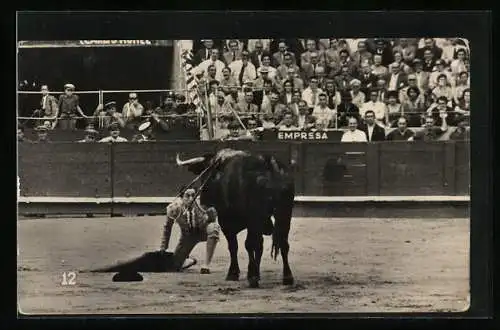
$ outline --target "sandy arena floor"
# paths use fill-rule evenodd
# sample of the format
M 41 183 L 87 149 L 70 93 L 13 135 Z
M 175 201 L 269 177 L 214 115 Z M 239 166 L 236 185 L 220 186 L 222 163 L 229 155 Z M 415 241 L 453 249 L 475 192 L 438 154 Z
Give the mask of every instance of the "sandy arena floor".
M 468 309 L 469 293 L 469 219 L 370 219 L 348 218 L 341 219 L 297 218 L 292 221 L 290 263 L 296 279 L 295 285 L 290 287 L 281 286 L 281 260 L 273 261 L 270 257 L 271 239 L 265 236 L 265 248 L 261 271 L 261 289 L 248 289 L 246 279 L 247 254 L 244 247 L 245 231 L 239 234 L 239 248 L 241 275 L 239 282 L 225 282 L 225 277 L 229 263 L 227 244 L 223 236 L 213 261 L 212 275 L 199 275 L 199 264 L 183 273 L 144 273 L 144 282 L 126 283 L 113 283 L 110 273 L 77 273 L 74 286 L 61 285 L 63 273 L 104 266 L 131 259 L 158 248 L 164 217 L 139 217 L 135 218 L 92 218 L 26 219 L 18 221 L 18 301 L 21 311 L 26 314 L 36 314 L 215 313 L 296 312 L 401 312 L 462 311 Z M 204 243 L 195 248 L 192 255 L 200 261 L 204 258 Z M 171 241 L 174 246 L 179 234 L 176 227 Z

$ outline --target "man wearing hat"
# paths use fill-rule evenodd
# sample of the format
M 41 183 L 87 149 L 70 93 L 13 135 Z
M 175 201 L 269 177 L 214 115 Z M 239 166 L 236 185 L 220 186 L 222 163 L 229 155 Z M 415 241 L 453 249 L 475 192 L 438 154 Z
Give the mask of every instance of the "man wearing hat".
M 36 128 L 37 136 L 37 140 L 33 142 L 36 143 L 49 143 L 51 142 L 49 138 L 48 137 L 48 129 L 46 126 L 42 125 Z
M 260 73 L 258 78 L 254 81 L 254 88 L 259 91 L 263 89 L 264 87 L 264 82 L 267 81 L 271 81 L 273 85 L 276 85 L 277 83 L 275 79 L 270 77 L 269 72 L 270 74 L 270 70 L 266 67 L 262 67 L 258 69 Z
M 249 54 L 246 50 L 241 53 L 241 59 L 236 60 L 231 62 L 228 66 L 231 70 L 233 77 L 239 85 L 242 86 L 244 82 L 248 80 L 252 81 L 257 78 L 257 72 L 255 66 L 249 60 Z
M 417 58 L 413 60 L 413 68 L 414 74 L 416 78 L 417 87 L 424 91 L 428 89 L 429 87 L 429 81 L 430 73 L 423 70 L 423 63 L 421 59 Z
M 110 135 L 98 141 L 101 142 L 112 142 L 110 143 L 117 142 L 125 142 L 129 141 L 127 139 L 120 136 L 120 125 L 116 122 L 109 125 L 108 129 L 110 133 Z
M 76 120 L 77 114 L 84 118 L 88 118 L 83 112 L 79 104 L 79 99 L 78 95 L 74 94 L 75 86 L 72 84 L 64 84 L 64 91 L 66 92 L 59 97 L 58 106 L 56 114 L 56 118 L 59 118 L 60 128 L 64 130 L 67 129 L 74 130 L 76 126 Z
M 94 114 L 95 117 L 98 117 L 99 127 L 109 127 L 111 124 L 116 123 L 122 127 L 126 126 L 121 113 L 117 111 L 116 101 L 111 101 L 102 105 L 100 104 L 97 108 Z
M 150 121 L 147 121 L 143 123 L 138 127 L 139 134 L 137 134 L 133 137 L 133 141 L 136 142 L 140 142 L 153 141 L 155 140 L 152 134 L 153 129 L 152 125 Z
M 76 141 L 80 143 L 85 143 L 96 142 L 96 139 L 99 133 L 98 131 L 94 129 L 92 125 L 89 125 L 85 130 L 85 135 L 84 139 Z

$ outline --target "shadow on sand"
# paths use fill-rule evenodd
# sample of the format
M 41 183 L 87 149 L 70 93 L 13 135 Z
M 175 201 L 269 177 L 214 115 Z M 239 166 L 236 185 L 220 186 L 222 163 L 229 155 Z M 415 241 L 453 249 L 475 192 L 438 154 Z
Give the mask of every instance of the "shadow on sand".
M 124 273 L 147 272 L 155 273 L 172 272 L 178 272 L 183 270 L 174 267 L 174 258 L 173 253 L 169 252 L 154 251 L 144 253 L 143 255 L 131 260 L 118 263 L 114 265 L 90 270 L 81 270 L 82 273 Z

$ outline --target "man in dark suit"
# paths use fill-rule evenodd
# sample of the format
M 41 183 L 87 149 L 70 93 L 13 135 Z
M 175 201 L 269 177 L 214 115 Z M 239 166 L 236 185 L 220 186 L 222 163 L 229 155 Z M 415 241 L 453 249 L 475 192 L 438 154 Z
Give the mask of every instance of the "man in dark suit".
M 443 53 L 443 49 L 439 48 L 441 47 L 436 46 L 435 41 L 433 38 L 425 38 L 424 41 L 424 47 L 417 50 L 417 52 L 416 57 L 419 58 L 423 59 L 424 58 L 424 54 L 426 50 L 430 50 L 433 56 L 432 59 L 435 61 L 439 59 L 441 59 Z
M 206 40 L 202 40 L 203 44 L 203 48 L 199 49 L 196 53 L 194 60 L 195 61 L 194 65 L 197 65 L 206 60 L 210 59 L 211 53 L 211 51 L 214 47 L 214 41 L 211 39 L 204 39 Z
M 395 62 L 390 65 L 391 73 L 386 76 L 385 79 L 388 84 L 388 86 L 387 90 L 390 91 L 398 91 L 408 85 L 408 78 L 406 74 L 407 73 L 402 72 L 401 68 L 401 64 L 397 62 Z
M 367 40 L 367 44 L 373 47 L 372 51 L 372 54 L 377 55 L 381 55 L 382 59 L 382 65 L 387 67 L 390 64 L 394 62 L 394 58 L 392 50 L 392 46 L 391 46 L 389 41 L 381 39 L 374 39 L 372 44 L 371 42 Z
M 370 64 L 365 62 L 361 64 L 361 71 L 358 75 L 358 80 L 360 80 L 361 84 L 361 90 L 365 95 L 369 95 L 370 90 L 376 86 L 377 80 L 378 79 L 376 75 L 372 73 Z
M 425 49 L 423 57 L 423 61 L 422 63 L 424 72 L 432 72 L 435 66 L 435 59 L 433 58 L 433 54 L 431 50 L 429 49 Z
M 261 66 L 262 62 L 262 57 L 266 54 L 270 55 L 264 51 L 263 48 L 263 43 L 259 40 L 258 39 L 255 43 L 255 50 L 253 50 L 250 54 L 250 59 L 251 63 L 256 67 L 254 68 L 258 68 Z
M 369 110 L 365 112 L 364 124 L 360 125 L 360 129 L 365 133 L 367 137 L 367 141 L 370 142 L 385 141 L 385 129 L 375 123 L 375 114 L 373 110 Z
M 33 115 L 34 117 L 51 119 L 55 119 L 58 111 L 58 103 L 57 99 L 53 96 L 49 94 L 49 89 L 47 85 L 41 85 L 42 98 L 40 101 L 40 108 L 34 111 Z M 43 119 L 39 119 L 36 124 L 41 126 L 43 123 Z
M 288 48 L 285 42 L 280 42 L 279 45 L 279 50 L 273 54 L 272 60 L 273 66 L 277 68 L 278 67 L 284 64 L 285 58 L 285 54 L 290 54 L 292 61 L 293 64 L 296 64 L 296 58 L 294 53 L 290 52 L 288 52 Z

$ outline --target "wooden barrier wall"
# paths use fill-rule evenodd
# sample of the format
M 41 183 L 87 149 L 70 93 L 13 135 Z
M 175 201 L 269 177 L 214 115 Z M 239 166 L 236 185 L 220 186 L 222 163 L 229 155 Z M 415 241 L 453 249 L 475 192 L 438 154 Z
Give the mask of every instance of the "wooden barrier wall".
M 440 142 L 428 143 L 388 142 L 364 144 L 359 143 L 251 142 L 235 141 L 223 143 L 217 142 L 177 141 L 177 142 L 98 144 L 64 143 L 38 144 L 19 144 L 19 173 L 22 196 L 85 197 L 174 197 L 182 186 L 188 183 L 195 177 L 185 169 L 175 165 L 175 155 L 180 152 L 181 158 L 197 156 L 226 147 L 230 147 L 274 154 L 280 159 L 287 162 L 294 161 L 297 195 L 312 196 L 380 196 L 469 195 L 469 144 L 461 142 Z

